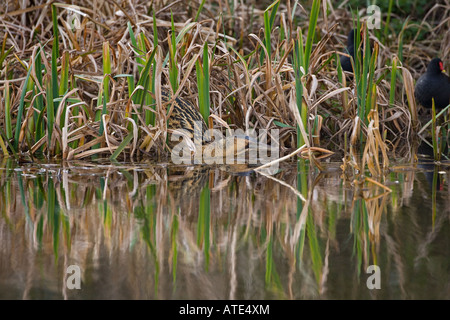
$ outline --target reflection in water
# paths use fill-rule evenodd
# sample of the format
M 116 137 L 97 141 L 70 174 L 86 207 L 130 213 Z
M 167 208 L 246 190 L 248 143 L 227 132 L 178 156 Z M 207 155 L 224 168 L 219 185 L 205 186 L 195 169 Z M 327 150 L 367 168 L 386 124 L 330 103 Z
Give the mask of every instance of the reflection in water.
M 269 177 L 240 168 L 176 167 L 157 165 L 103 165 L 83 162 L 53 165 L 28 164 L 14 167 L 13 162 L 4 160 L 0 170 L 0 237 L 1 241 L 0 280 L 0 298 L 23 299 L 313 299 L 423 298 L 436 299 L 450 299 L 448 175 L 434 171 L 441 179 L 443 189 L 427 187 L 424 172 L 408 167 L 396 167 L 382 180 L 384 187 L 373 180 L 347 181 L 338 166 L 329 165 L 324 172 L 318 173 L 304 166 L 285 167 L 275 176 Z M 67 288 L 67 268 L 71 265 L 79 266 L 81 271 L 81 290 Z M 370 265 L 380 266 L 381 290 L 369 290 L 366 283 L 370 275 L 366 271 Z

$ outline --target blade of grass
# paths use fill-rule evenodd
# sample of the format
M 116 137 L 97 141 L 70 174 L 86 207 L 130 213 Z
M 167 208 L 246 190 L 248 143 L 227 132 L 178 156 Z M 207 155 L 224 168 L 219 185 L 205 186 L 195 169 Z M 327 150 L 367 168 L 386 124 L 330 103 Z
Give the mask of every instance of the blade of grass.
M 197 21 L 202 10 L 206 0 L 202 0 L 202 1 L 197 11 L 196 15 L 194 19 L 194 22 L 198 22 Z
M 2 134 L 0 134 L 0 146 L 3 152 L 3 154 L 6 158 L 9 154 L 7 148 L 2 137 Z
M 109 42 L 105 41 L 103 44 L 102 54 L 103 60 L 103 79 L 102 84 L 100 92 L 99 90 L 98 106 L 102 105 L 102 109 L 97 111 L 96 116 L 96 121 L 100 121 L 99 134 L 102 135 L 104 131 L 103 115 L 108 113 L 107 107 L 107 103 L 109 103 L 109 86 L 111 74 L 111 59 Z
M 294 45 L 293 56 L 293 64 L 294 68 L 295 84 L 296 100 L 298 111 L 299 109 L 300 118 L 304 128 L 307 128 L 307 105 L 303 101 L 303 87 L 302 78 L 305 74 L 304 64 L 304 60 L 303 43 L 301 34 L 301 27 L 298 30 L 298 38 Z M 305 139 L 302 134 L 298 122 L 297 125 L 297 147 L 299 148 L 305 144 Z
M 433 148 L 434 160 L 439 162 L 440 158 L 439 141 L 439 132 L 436 119 L 436 115 L 435 102 L 434 98 L 432 98 L 432 140 Z
M 54 51 L 57 53 L 55 57 L 55 60 L 59 58 L 59 46 L 58 42 L 59 36 L 58 25 L 57 10 L 55 6 L 55 5 L 52 4 L 51 9 L 52 18 L 53 28 L 53 33 L 54 43 L 53 41 Z
M 389 105 L 392 107 L 394 103 L 395 99 L 396 78 L 397 72 L 398 57 L 394 56 L 393 60 L 392 58 L 391 75 L 391 84 L 390 88 Z
M 372 83 L 375 87 L 377 85 L 373 84 L 374 76 L 376 67 L 376 63 L 378 51 L 378 45 L 379 44 L 375 43 L 373 54 L 371 54 L 370 44 L 365 48 L 367 56 L 364 58 L 369 61 L 368 64 L 368 73 L 367 90 L 371 90 L 372 88 Z M 368 93 L 366 98 L 366 102 L 365 117 L 367 117 L 373 104 L 372 98 L 373 96 L 372 95 Z M 369 43 L 368 40 L 368 36 L 367 39 L 367 43 Z
M 130 22 L 128 22 L 127 27 L 128 27 L 128 31 L 130 35 L 131 44 L 133 49 L 136 50 L 137 55 L 136 60 L 138 64 L 138 73 L 141 73 L 143 66 L 145 63 L 145 62 L 141 57 L 145 52 L 140 51 L 137 41 Z M 132 91 L 133 90 L 129 91 L 132 92 Z
M 69 86 L 69 61 L 70 59 L 69 52 L 65 51 L 62 57 L 61 70 L 61 74 L 59 92 L 59 96 L 63 96 L 67 93 Z M 63 108 L 61 117 L 60 126 L 62 127 L 64 126 L 66 109 L 66 104 L 65 102 L 63 106 L 58 106 Z
M 13 136 L 12 131 L 11 116 L 11 107 L 10 88 L 8 80 L 5 84 L 4 94 L 5 100 L 5 123 L 6 137 L 9 141 Z
M 52 95 L 54 99 L 59 98 L 58 74 L 57 61 L 59 57 L 58 46 L 58 38 L 54 37 L 52 45 L 51 67 L 51 72 L 52 78 L 51 76 L 53 93 Z M 55 102 L 54 101 L 53 109 L 54 107 L 54 113 L 58 108 L 59 103 Z
M 116 160 L 118 156 L 122 153 L 125 148 L 126 148 L 133 138 L 133 133 L 129 133 L 124 139 L 122 142 L 110 157 L 110 160 Z
M 388 40 L 389 28 L 391 17 L 392 9 L 394 1 L 395 0 L 389 0 L 388 10 L 386 19 L 384 31 L 383 35 L 385 42 Z
M 22 117 L 24 110 L 25 103 L 24 103 L 26 92 L 27 92 L 28 82 L 30 78 L 32 68 L 31 65 L 28 69 L 27 75 L 23 84 L 22 90 L 20 98 L 19 107 L 16 121 L 16 125 L 14 139 L 14 146 L 16 150 L 18 148 L 19 140 L 20 133 L 22 124 Z
M 0 70 L 4 69 L 3 68 L 3 63 L 6 58 L 13 49 L 15 47 L 12 47 L 10 48 L 5 52 L 4 53 L 2 48 L 2 52 L 0 54 Z
M 398 50 L 397 55 L 399 59 L 400 62 L 403 62 L 403 43 L 404 33 L 408 25 L 409 21 L 409 17 L 408 16 L 402 26 L 402 28 L 399 34 L 398 39 Z
M 169 76 L 170 82 L 173 92 L 176 92 L 178 89 L 178 69 L 176 56 L 177 56 L 176 48 L 177 46 L 176 37 L 175 35 L 176 31 L 174 23 L 173 14 L 171 10 L 171 32 L 169 40 L 168 38 L 169 48 Z
M 306 72 L 308 73 L 309 69 L 309 64 L 312 48 L 314 41 L 315 31 L 317 24 L 318 17 L 320 10 L 321 0 L 314 0 L 311 9 L 310 19 L 309 22 L 307 38 L 305 45 L 304 57 L 304 61 L 303 66 Z
M 210 114 L 210 89 L 209 70 L 208 45 L 206 41 L 203 48 L 203 62 L 204 63 L 200 64 L 199 60 L 196 61 L 197 81 L 199 96 L 199 104 L 200 112 L 207 124 Z
M 35 105 L 35 109 L 38 110 L 34 113 L 35 123 L 35 141 L 39 141 L 45 134 L 44 132 L 45 130 L 42 125 L 42 120 L 40 123 L 38 120 L 39 118 L 43 118 L 38 116 L 41 115 L 44 109 L 44 99 L 43 95 L 39 95 L 36 100 Z M 38 87 L 43 88 L 42 73 L 42 68 L 41 49 L 39 49 L 36 55 L 35 62 L 35 73 L 37 82 L 36 86 L 37 90 L 37 94 L 40 93 Z
M 48 74 L 44 76 L 44 82 L 46 90 L 46 94 L 47 106 L 46 108 L 47 112 L 47 149 L 50 155 L 52 154 L 52 150 L 51 143 L 53 131 L 54 121 L 54 115 L 55 109 L 54 111 L 53 93 L 52 80 L 49 74 Z
M 153 40 L 153 49 L 155 53 L 157 52 L 158 44 L 159 43 L 158 36 L 158 31 L 156 21 L 155 12 L 153 9 L 153 33 L 154 31 Z M 156 60 L 153 54 L 152 63 L 152 75 L 150 84 L 151 90 L 151 92 L 155 93 L 156 85 L 156 71 L 157 67 L 156 64 L 157 64 Z M 149 120 L 149 124 L 153 126 L 155 126 L 156 117 L 154 112 L 150 112 Z M 156 105 L 156 101 L 150 94 L 149 99 L 149 105 L 155 106 Z M 153 110 L 155 110 L 155 107 L 153 107 Z
M 269 59 L 268 64 L 271 63 L 272 59 L 271 45 L 272 43 L 271 38 L 271 34 L 274 22 L 278 8 L 279 4 L 279 0 L 278 0 L 274 2 L 264 11 L 264 34 L 265 38 L 264 41 L 264 45 L 267 51 Z M 260 61 L 262 65 L 265 55 L 264 50 L 262 49 L 261 48 Z M 270 11 L 270 15 L 269 17 L 269 13 Z

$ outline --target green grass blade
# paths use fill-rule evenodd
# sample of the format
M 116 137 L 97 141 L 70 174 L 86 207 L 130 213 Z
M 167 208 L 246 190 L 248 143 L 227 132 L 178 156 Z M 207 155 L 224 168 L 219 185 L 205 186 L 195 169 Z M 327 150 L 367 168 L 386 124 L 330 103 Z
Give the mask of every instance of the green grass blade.
M 197 21 L 202 10 L 205 3 L 205 0 L 202 0 L 202 1 L 197 11 L 196 15 L 194 19 L 194 22 L 198 22 Z
M 391 17 L 392 9 L 394 1 L 395 0 L 389 0 L 388 10 L 386 19 L 384 31 L 383 36 L 385 41 L 387 41 L 388 40 L 389 30 L 390 21 Z
M 280 1 L 278 0 L 274 2 L 267 8 L 267 10 L 266 11 L 270 9 L 272 9 L 269 22 L 270 24 L 270 29 L 273 29 L 273 25 L 275 20 L 279 5 Z
M 196 23 L 192 22 L 188 24 L 178 33 L 178 34 L 175 39 L 175 44 L 178 45 L 178 44 L 191 29 L 197 25 Z M 165 68 L 170 59 L 170 53 L 171 55 L 170 48 L 170 43 L 172 43 L 172 40 L 170 40 L 169 43 L 169 51 L 166 56 L 163 62 L 162 67 Z
M 131 133 L 127 135 L 118 147 L 110 157 L 110 160 L 116 160 L 117 158 L 124 149 L 126 148 L 133 138 L 133 133 Z
M 24 104 L 25 97 L 27 90 L 32 68 L 31 69 L 31 65 L 28 70 L 27 75 L 24 82 L 19 104 L 19 107 L 17 116 L 15 132 L 14 139 L 14 146 L 16 150 L 18 147 L 20 133 L 22 120 L 22 116 L 24 111 L 25 102 Z
M 65 51 L 63 56 L 62 58 L 61 71 L 61 75 L 59 91 L 59 96 L 63 96 L 67 93 L 69 86 L 69 61 L 70 59 L 69 52 Z M 61 117 L 60 124 L 62 128 L 64 125 L 65 119 L 66 107 L 67 103 L 64 103 L 63 107 L 62 105 L 63 110 L 61 114 Z
M 135 103 L 143 104 L 146 94 L 147 94 L 148 84 L 146 86 L 146 83 L 148 83 L 150 75 L 150 69 L 153 62 L 157 50 L 155 48 L 150 55 L 145 63 L 144 68 L 140 74 L 140 77 L 138 81 L 137 86 L 141 86 L 145 88 L 145 90 L 141 90 L 135 93 Z
M 59 90 L 59 96 L 63 96 L 67 92 L 69 85 L 68 87 L 69 77 L 69 63 L 70 59 L 69 52 L 65 51 L 62 57 L 61 70 L 61 74 Z
M 269 60 L 266 62 L 269 63 L 272 61 L 271 58 L 271 36 L 270 19 L 268 14 L 268 10 L 267 9 L 264 13 L 264 27 L 265 33 L 264 31 L 265 36 L 265 40 L 264 42 L 268 56 Z M 265 55 L 263 49 L 261 49 L 261 55 L 260 53 L 261 61 L 261 65 Z
M 46 89 L 47 108 L 46 106 L 47 114 L 47 148 L 51 155 L 51 151 L 50 149 L 54 123 L 54 117 L 55 109 L 54 111 L 53 93 L 52 80 L 48 74 L 44 78 L 44 82 Z
M 35 141 L 40 140 L 45 134 L 44 132 L 45 130 L 42 125 L 42 121 L 38 123 L 39 115 L 43 113 L 44 107 L 44 99 L 43 95 L 38 95 L 35 101 L 35 109 L 38 110 L 34 113 L 35 127 Z M 36 55 L 35 62 L 35 69 L 36 79 L 38 83 L 40 88 L 43 88 L 42 73 L 42 65 L 41 50 L 39 49 Z M 39 86 L 36 86 L 37 91 Z M 37 93 L 41 93 L 38 90 Z
M 278 0 L 274 2 L 264 11 L 264 45 L 268 54 L 269 60 L 267 63 L 271 63 L 272 59 L 271 44 L 272 43 L 271 38 L 271 34 L 273 27 L 274 22 L 278 8 L 279 4 L 279 0 Z M 265 54 L 263 48 L 261 48 L 260 58 L 260 62 L 262 65 L 265 57 Z M 269 14 L 270 11 L 270 16 Z
M 128 22 L 127 24 L 129 35 L 130 33 L 130 37 L 131 43 L 134 48 L 138 48 L 137 42 L 135 36 L 134 32 L 132 28 L 132 26 L 130 22 Z
M 103 56 L 103 88 L 105 99 L 108 104 L 109 101 L 109 88 L 110 78 L 112 70 L 111 63 L 111 58 L 109 42 L 104 42 L 103 45 L 103 52 L 102 50 Z
M 178 88 L 178 69 L 176 57 L 176 47 L 177 45 L 175 33 L 176 33 L 173 17 L 173 13 L 171 11 L 171 37 L 169 43 L 169 52 L 170 56 L 169 63 L 169 73 L 170 83 L 173 91 L 176 92 Z
M 100 121 L 99 135 L 102 135 L 104 130 L 103 121 L 103 115 L 108 113 L 107 106 L 108 101 L 109 103 L 109 86 L 111 74 L 111 59 L 109 43 L 104 41 L 102 50 L 103 64 L 103 74 L 102 87 L 99 93 L 98 104 L 102 106 L 101 112 L 98 110 L 96 114 L 96 121 Z
M 99 129 L 99 133 L 100 137 L 104 132 L 104 128 L 103 115 L 107 114 L 107 100 L 105 90 L 102 89 L 100 92 L 102 93 L 102 105 L 101 114 L 99 114 L 100 125 Z M 99 147 L 100 145 L 98 144 L 95 146 Z
M 397 55 L 399 59 L 400 62 L 403 62 L 403 43 L 404 33 L 407 28 L 409 22 L 409 18 L 408 16 L 402 26 L 402 28 L 399 34 L 398 39 L 398 50 Z
M 395 99 L 396 78 L 397 72 L 398 57 L 395 56 L 392 60 L 391 75 L 390 92 L 389 101 L 389 105 L 392 107 L 394 103 Z
M 57 53 L 55 57 L 55 60 L 59 58 L 59 46 L 58 41 L 59 37 L 57 11 L 56 7 L 52 4 L 51 8 L 52 8 L 52 15 L 53 31 L 53 35 L 54 41 L 53 43 L 54 51 Z
M 437 127 L 436 115 L 435 102 L 434 98 L 432 98 L 432 140 L 433 148 L 434 160 L 439 162 L 440 158 L 439 141 L 439 137 Z
M 369 42 L 368 37 L 367 35 L 367 46 L 365 49 L 367 56 L 365 56 L 366 61 L 368 61 L 368 75 L 369 75 L 367 83 L 367 89 L 371 91 L 373 83 L 376 66 L 376 62 L 378 51 L 378 45 L 375 45 L 374 51 L 372 55 Z M 373 105 L 372 97 L 376 97 L 377 96 L 373 96 L 369 93 L 367 94 L 366 103 L 365 114 L 365 118 L 367 118 L 369 113 Z M 368 119 L 367 119 L 367 123 L 368 123 Z
M 365 32 L 365 39 L 363 39 L 362 42 L 364 46 L 364 50 L 362 62 L 361 86 L 361 92 L 360 101 L 362 102 L 360 108 L 360 119 L 366 123 L 367 125 L 366 108 L 368 81 L 367 75 L 369 71 L 369 62 L 370 48 L 368 48 L 368 40 L 367 42 L 364 40 L 369 38 L 368 37 L 367 32 Z
M 139 48 L 139 46 L 134 33 L 130 22 L 129 21 L 127 25 L 128 27 L 128 31 L 130 35 L 131 44 L 133 49 L 136 50 L 137 55 L 136 60 L 138 64 L 138 73 L 142 73 L 141 72 L 145 63 L 145 61 L 140 57 L 146 52 L 142 52 Z
M 305 45 L 304 59 L 304 63 L 303 65 L 305 69 L 305 73 L 306 71 L 308 74 L 309 67 L 309 62 L 312 49 L 312 46 L 314 41 L 315 31 L 320 10 L 321 0 L 314 0 L 312 5 L 309 24 L 308 29 L 307 39 Z
M 303 89 L 302 78 L 305 72 L 304 65 L 303 43 L 301 33 L 300 27 L 298 33 L 298 38 L 294 45 L 293 58 L 294 73 L 295 81 L 296 101 L 297 105 L 303 125 L 306 130 L 307 127 L 307 106 L 303 102 Z M 302 146 L 305 142 L 305 141 L 300 129 L 299 124 L 297 124 L 297 147 Z
M 158 31 L 156 22 L 155 11 L 153 11 L 153 29 L 154 33 L 153 42 L 153 49 L 154 53 L 152 53 L 153 57 L 151 60 L 152 62 L 152 75 L 150 83 L 151 90 L 154 94 L 156 87 L 156 59 L 154 58 L 154 54 L 156 53 L 158 46 L 159 41 L 158 38 Z M 153 126 L 155 126 L 155 114 L 154 112 L 150 112 L 149 120 L 149 124 Z M 155 106 L 155 101 L 151 95 L 149 97 L 149 105 Z M 153 109 L 155 108 L 154 106 Z
M 7 51 L 3 53 L 3 51 L 0 55 L 0 70 L 4 69 L 3 68 L 3 63 L 6 58 L 10 52 L 11 52 L 14 47 L 12 47 L 7 50 Z
M 6 158 L 9 154 L 8 151 L 2 136 L 4 135 L 0 134 L 0 146 L 3 152 L 3 154 Z
M 53 155 L 55 152 L 53 148 L 55 146 L 51 146 L 51 140 L 53 132 L 53 128 L 55 121 L 54 116 L 57 111 L 59 106 L 59 102 L 54 99 L 59 98 L 58 73 L 57 62 L 59 55 L 58 37 L 54 36 L 52 45 L 51 66 L 51 80 L 50 78 L 52 92 L 51 97 L 52 105 L 47 104 L 47 112 L 51 111 L 52 119 L 49 123 L 50 128 L 52 129 L 47 131 L 49 132 L 48 141 L 49 155 Z M 57 29 L 55 30 L 56 34 L 57 34 Z M 56 13 L 56 8 L 54 12 Z
M 209 70 L 208 47 L 207 41 L 205 42 L 203 50 L 203 62 L 201 66 L 199 62 L 200 61 L 196 61 L 197 81 L 199 95 L 199 103 L 200 113 L 207 124 L 210 114 L 210 89 Z
M 11 106 L 10 89 L 9 82 L 6 82 L 4 91 L 5 103 L 5 121 L 6 137 L 9 141 L 13 136 L 12 132 L 11 115 Z
M 58 48 L 58 43 L 57 38 L 54 38 L 53 41 L 52 49 L 51 64 L 51 72 L 52 78 L 51 76 L 52 83 L 53 97 L 54 99 L 59 97 L 58 75 L 57 65 L 57 61 L 59 57 Z M 53 107 L 55 111 L 58 109 L 58 103 L 54 101 L 54 105 Z

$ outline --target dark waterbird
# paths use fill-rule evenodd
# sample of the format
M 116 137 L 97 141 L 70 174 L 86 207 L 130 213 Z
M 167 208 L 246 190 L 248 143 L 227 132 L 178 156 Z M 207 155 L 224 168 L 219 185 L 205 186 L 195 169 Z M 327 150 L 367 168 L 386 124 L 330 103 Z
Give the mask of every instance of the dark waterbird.
M 424 108 L 432 108 L 432 98 L 434 98 L 435 106 L 436 109 L 441 109 L 447 106 L 450 102 L 450 78 L 444 74 L 443 62 L 438 58 L 434 58 L 429 62 L 426 72 L 417 80 L 415 88 L 415 98 Z
M 352 29 L 348 34 L 346 51 L 353 59 L 355 59 L 354 52 L 354 41 L 355 37 L 356 29 Z M 353 69 L 350 57 L 342 55 L 340 57 L 340 63 L 342 67 L 343 70 L 349 72 L 353 72 Z
M 349 56 L 340 55 L 340 62 L 343 70 L 349 72 L 353 73 L 353 67 L 351 62 L 350 55 L 353 59 L 353 62 L 356 63 L 355 56 L 355 37 L 357 29 L 352 29 L 349 33 L 347 37 L 347 46 L 345 51 Z M 363 34 L 361 34 L 361 38 L 360 39 L 361 43 L 360 56 L 361 61 L 362 61 L 364 54 L 364 43 Z M 372 48 L 370 45 L 370 50 L 372 53 Z

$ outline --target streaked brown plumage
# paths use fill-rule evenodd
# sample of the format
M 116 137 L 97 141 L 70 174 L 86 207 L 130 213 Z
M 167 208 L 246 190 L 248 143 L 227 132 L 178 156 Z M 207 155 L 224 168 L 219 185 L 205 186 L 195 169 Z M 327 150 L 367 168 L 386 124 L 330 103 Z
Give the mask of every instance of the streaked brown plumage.
M 184 129 L 188 131 L 190 140 L 195 143 L 193 139 L 197 139 L 202 142 L 202 148 L 203 160 L 207 160 L 207 154 L 215 158 L 215 151 L 222 149 L 224 158 L 245 159 L 248 151 L 258 147 L 261 149 L 265 147 L 262 143 L 258 144 L 257 140 L 251 138 L 245 135 L 226 136 L 223 140 L 211 140 L 207 131 L 208 127 L 199 110 L 189 102 L 181 97 L 177 97 L 174 102 L 173 110 L 168 120 L 168 128 L 173 130 Z M 162 88 L 162 102 L 166 104 L 170 107 L 171 95 L 170 91 L 166 88 Z M 180 142 L 178 141 L 172 141 L 170 134 L 169 137 L 169 147 L 172 148 Z
M 206 131 L 208 127 L 202 116 L 197 108 L 193 106 L 190 102 L 178 96 L 175 100 L 173 109 L 171 114 L 168 120 L 168 128 L 174 130 L 179 129 L 183 129 L 187 130 L 190 134 L 191 139 L 198 135 L 199 138 L 201 139 L 203 135 Z M 169 90 L 165 88 L 162 88 L 161 93 L 162 103 L 168 103 L 171 99 L 171 94 Z M 201 129 L 199 126 L 195 126 L 196 122 L 201 124 Z

